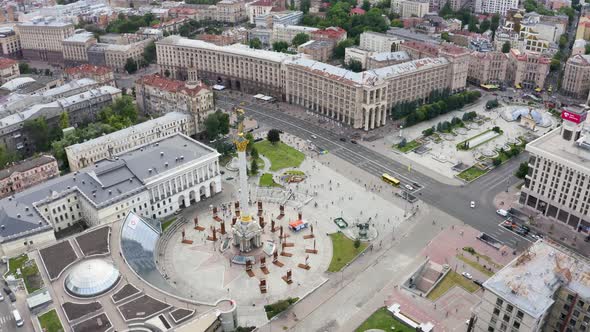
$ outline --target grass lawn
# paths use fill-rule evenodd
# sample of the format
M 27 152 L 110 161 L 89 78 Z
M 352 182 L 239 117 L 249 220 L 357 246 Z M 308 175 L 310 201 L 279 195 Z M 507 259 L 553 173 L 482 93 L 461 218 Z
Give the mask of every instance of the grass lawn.
M 503 266 L 493 261 L 489 256 L 482 254 L 479 253 L 472 248 L 470 247 L 466 247 L 462 248 L 462 250 L 467 252 L 474 256 L 476 256 L 486 261 L 491 265 L 497 268 L 497 269 L 501 269 Z
M 284 143 L 280 142 L 273 144 L 266 140 L 264 140 L 254 144 L 259 153 L 269 159 L 271 163 L 270 168 L 271 171 L 277 171 L 284 168 L 293 167 L 298 167 L 303 162 L 305 155 L 301 152 L 291 147 Z
M 400 148 L 398 144 L 393 145 L 395 146 L 393 147 L 403 153 L 406 153 L 415 149 L 421 146 L 422 144 L 414 140 L 407 142 L 405 146 Z
M 298 170 L 287 170 L 289 171 L 285 171 L 284 174 L 289 175 L 294 175 L 303 176 L 306 174 L 302 171 Z
M 485 268 L 481 264 L 466 257 L 462 255 L 457 255 L 457 258 L 462 261 L 479 271 L 486 275 L 491 277 L 494 273 Z
M 175 220 L 176 222 L 177 217 L 173 217 L 169 219 L 163 222 L 162 222 L 161 226 L 162 228 L 162 232 L 164 232 Z
M 374 329 L 379 329 L 385 331 L 407 332 L 411 332 L 415 331 L 415 330 L 396 319 L 387 309 L 388 308 L 383 307 L 374 312 L 371 316 L 364 321 L 355 331 L 358 332 L 363 332 L 367 330 Z
M 485 170 L 482 170 L 479 168 L 475 166 L 471 166 L 471 167 L 463 171 L 457 175 L 460 178 L 464 180 L 469 182 L 474 180 L 487 173 L 489 171 Z
M 293 298 L 286 298 L 288 299 L 278 301 L 268 305 L 265 305 L 264 308 L 267 315 L 267 318 L 270 319 L 275 316 L 284 311 L 291 305 L 299 300 L 299 299 L 300 298 L 297 297 Z
M 274 181 L 272 174 L 268 173 L 265 173 L 261 175 L 259 181 L 259 186 L 262 187 L 282 187 L 282 186 Z
M 366 243 L 361 242 L 359 248 L 354 248 L 354 241 L 345 236 L 342 232 L 329 234 L 332 240 L 333 250 L 333 254 L 332 259 L 328 268 L 328 272 L 336 272 L 341 270 L 345 265 L 351 261 L 361 252 L 367 247 Z
M 63 327 L 57 314 L 54 308 L 42 315 L 38 316 L 39 321 L 42 328 L 47 332 L 57 332 L 64 331 Z
M 25 262 L 28 261 L 28 256 L 25 254 L 15 257 L 9 259 L 9 274 L 16 274 L 16 270 L 22 267 Z
M 9 263 L 10 270 L 7 273 L 12 274 L 17 278 L 22 278 L 25 284 L 25 286 L 28 292 L 31 293 L 43 287 L 43 282 L 41 277 L 37 266 L 34 260 L 29 261 L 28 255 L 24 254 L 13 258 L 10 258 Z M 17 275 L 16 270 L 20 269 L 21 275 Z
M 428 294 L 427 298 L 433 301 L 437 299 L 447 292 L 450 289 L 455 286 L 461 287 L 471 293 L 475 292 L 479 287 L 474 283 L 461 275 L 453 271 L 449 271 L 442 281 Z

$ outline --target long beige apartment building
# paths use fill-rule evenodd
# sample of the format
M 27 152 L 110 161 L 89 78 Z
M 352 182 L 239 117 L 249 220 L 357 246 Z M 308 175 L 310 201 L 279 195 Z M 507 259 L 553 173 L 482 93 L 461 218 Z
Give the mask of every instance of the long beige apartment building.
M 443 57 L 424 58 L 358 73 L 308 59 L 300 55 L 293 55 L 261 50 L 253 50 L 244 45 L 218 46 L 198 40 L 191 40 L 177 36 L 171 36 L 156 42 L 158 62 L 162 73 L 167 73 L 178 79 L 188 79 L 196 70 L 196 76 L 210 84 L 220 84 L 228 88 L 255 94 L 267 94 L 327 115 L 355 128 L 373 129 L 385 124 L 389 109 L 396 104 L 405 101 L 426 100 L 432 91 L 463 87 L 468 73 L 452 69 L 450 61 Z M 458 84 L 461 79 L 452 75 L 461 75 L 463 82 Z

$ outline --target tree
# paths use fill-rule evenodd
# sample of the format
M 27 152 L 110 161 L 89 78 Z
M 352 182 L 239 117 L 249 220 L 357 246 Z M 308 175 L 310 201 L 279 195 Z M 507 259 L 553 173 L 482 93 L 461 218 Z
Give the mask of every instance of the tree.
M 249 47 L 255 49 L 262 49 L 262 43 L 259 38 L 254 38 L 249 41 Z
M 499 126 L 495 126 L 492 128 L 492 132 L 493 131 L 499 134 L 502 132 Z
M 280 131 L 277 129 L 272 129 L 268 131 L 267 136 L 267 140 L 273 144 L 280 142 Z
M 402 21 L 400 20 L 402 19 L 394 19 L 392 20 L 391 21 L 391 26 L 393 27 L 404 28 L 404 25 Z
M 26 63 L 19 63 L 18 65 L 20 73 L 23 74 L 30 74 L 31 72 L 31 70 L 28 64 Z
M 19 159 L 19 156 L 12 152 L 8 151 L 7 152 L 1 144 L 0 146 L 0 169 L 3 168 L 8 164 Z
M 407 141 L 406 138 L 402 138 L 402 139 L 398 144 L 398 148 L 403 148 L 407 145 Z
M 164 72 L 165 77 L 168 77 L 166 78 L 170 77 L 171 74 L 169 70 L 167 68 Z
M 500 15 L 498 14 L 494 14 L 491 19 L 490 29 L 494 32 L 498 29 L 500 21 Z
M 447 42 L 451 42 L 450 37 L 448 32 L 445 31 L 441 33 L 441 39 Z
M 471 17 L 468 24 L 468 31 L 471 32 L 477 32 L 478 30 L 477 24 L 477 20 L 473 17 Z
M 355 59 L 353 59 L 348 62 L 345 67 L 350 70 L 354 72 L 361 72 L 363 71 L 362 64 L 361 62 Z
M 553 58 L 550 62 L 550 70 L 553 71 L 559 70 L 561 63 L 561 61 L 557 59 Z
M 132 74 L 136 72 L 138 67 L 137 64 L 137 63 L 134 59 L 130 58 L 128 58 L 124 67 L 125 70 L 130 74 Z
M 311 0 L 301 0 L 300 5 L 300 11 L 301 11 L 305 14 L 307 14 L 308 13 L 311 6 Z
M 257 175 L 258 173 L 258 166 L 256 158 L 251 160 L 250 170 L 250 174 L 253 175 Z
M 506 41 L 502 46 L 502 53 L 509 53 L 511 48 L 511 45 L 509 41 Z
M 493 165 L 497 167 L 498 166 L 502 164 L 502 161 L 500 157 L 496 157 L 498 158 L 494 158 L 493 161 Z
M 32 120 L 29 119 L 24 121 L 23 128 L 27 136 L 31 138 L 35 147 L 36 151 L 40 152 L 49 150 L 50 139 L 49 134 L 49 130 L 48 126 L 44 117 L 39 117 Z
M 361 246 L 361 242 L 360 239 L 357 238 L 357 240 L 356 238 L 353 244 L 354 248 L 357 249 Z
M 491 26 L 491 25 L 490 21 L 486 19 L 487 20 L 482 21 L 479 26 L 479 32 L 482 33 L 483 33 L 489 30 Z
M 590 43 L 589 43 L 585 45 L 585 54 L 590 54 Z
M 68 112 L 65 111 L 61 113 L 59 123 L 61 129 L 64 129 L 69 127 L 70 126 L 69 121 L 69 116 Z
M 559 48 L 562 49 L 566 47 L 568 43 L 568 39 L 566 34 L 562 34 L 559 39 Z
M 355 40 L 350 38 L 347 39 L 338 43 L 334 50 L 334 57 L 340 59 L 344 58 L 345 53 L 345 49 L 348 47 L 355 45 Z
M 144 49 L 143 59 L 144 59 L 146 63 L 151 64 L 151 63 L 155 63 L 157 60 L 156 46 L 154 40 L 147 45 Z
M 493 99 L 486 102 L 486 109 L 491 109 L 495 108 L 499 106 L 499 103 L 497 99 Z
M 288 49 L 289 45 L 287 42 L 281 41 L 277 41 L 272 44 L 273 51 L 280 52 L 286 52 Z
M 292 40 L 292 45 L 296 47 L 305 43 L 310 39 L 309 35 L 308 35 L 305 33 L 298 33 Z
M 214 113 L 209 115 L 205 119 L 204 123 L 206 134 L 209 139 L 209 140 L 213 140 L 217 138 L 219 134 L 219 126 L 220 126 L 218 117 Z
M 259 154 L 256 148 L 254 147 L 253 146 L 250 152 L 250 155 L 252 159 L 256 160 L 259 159 Z
M 371 8 L 371 4 L 369 0 L 363 0 L 361 7 L 365 12 L 368 12 Z

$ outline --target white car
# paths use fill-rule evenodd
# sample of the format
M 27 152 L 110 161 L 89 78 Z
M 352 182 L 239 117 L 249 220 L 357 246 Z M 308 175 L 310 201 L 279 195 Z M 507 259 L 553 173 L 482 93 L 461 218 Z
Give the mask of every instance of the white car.
M 414 189 L 411 185 L 407 184 L 406 186 L 405 184 L 405 188 L 411 191 Z
M 471 208 L 475 208 L 475 203 L 476 202 L 472 201 L 471 200 L 470 205 Z
M 313 139 L 317 139 L 317 136 L 315 135 L 311 135 L 312 140 Z
M 473 278 L 471 274 L 467 272 L 463 272 L 462 275 L 464 277 L 470 280 Z

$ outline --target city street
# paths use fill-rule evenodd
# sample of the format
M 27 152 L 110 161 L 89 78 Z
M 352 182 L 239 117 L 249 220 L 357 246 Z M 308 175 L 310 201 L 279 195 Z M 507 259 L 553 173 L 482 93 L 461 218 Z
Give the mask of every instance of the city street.
M 474 227 L 479 230 L 495 237 L 506 245 L 521 250 L 530 244 L 529 240 L 499 227 L 498 224 L 502 218 L 496 214 L 493 199 L 496 194 L 519 182 L 513 175 L 519 164 L 527 158 L 526 154 L 522 154 L 498 168 L 493 170 L 485 176 L 469 184 L 454 186 L 442 183 L 427 175 L 361 145 L 352 143 L 348 140 L 340 141 L 341 136 L 330 130 L 286 114 L 278 109 L 275 104 L 257 104 L 243 103 L 243 99 L 223 95 L 218 97 L 217 104 L 222 107 L 230 108 L 238 105 L 245 110 L 247 114 L 269 128 L 276 128 L 313 142 L 319 148 L 324 149 L 334 155 L 375 176 L 380 177 L 383 173 L 387 173 L 401 180 L 401 186 L 408 184 L 414 188 L 414 194 L 421 200 Z M 471 200 L 476 201 L 477 207 L 473 209 L 468 207 Z

